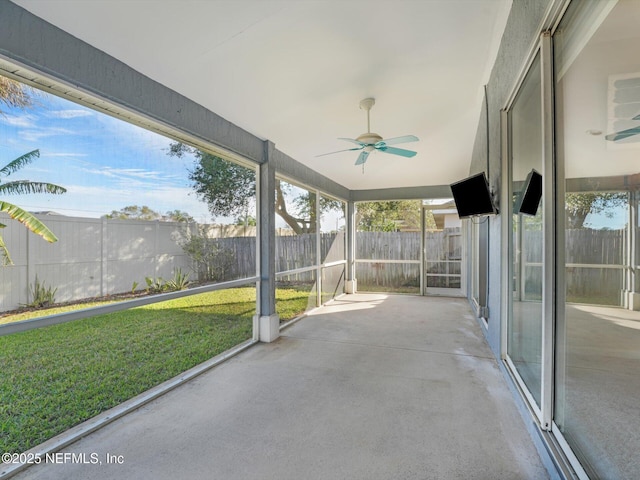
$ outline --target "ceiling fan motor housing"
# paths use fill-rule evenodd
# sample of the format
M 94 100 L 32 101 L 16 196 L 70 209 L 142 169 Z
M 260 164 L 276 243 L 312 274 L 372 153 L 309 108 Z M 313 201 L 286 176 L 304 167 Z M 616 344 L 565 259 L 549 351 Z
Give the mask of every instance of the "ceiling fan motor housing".
M 382 140 L 383 139 L 380 135 L 376 133 L 368 132 L 369 133 L 364 133 L 357 137 L 356 140 L 365 144 L 369 145 L 373 145 Z
M 360 101 L 360 108 L 367 111 L 367 132 L 362 134 L 355 139 L 349 138 L 338 138 L 355 144 L 358 146 L 349 149 L 323 154 L 317 156 L 322 156 L 345 151 L 361 151 L 356 161 L 355 165 L 364 165 L 367 159 L 368 155 L 376 150 L 379 150 L 389 154 L 398 155 L 409 158 L 415 156 L 417 152 L 389 146 L 400 143 L 418 141 L 417 137 L 413 135 L 406 135 L 398 137 L 389 138 L 385 140 L 378 134 L 370 131 L 370 111 L 375 103 L 375 98 L 366 98 Z

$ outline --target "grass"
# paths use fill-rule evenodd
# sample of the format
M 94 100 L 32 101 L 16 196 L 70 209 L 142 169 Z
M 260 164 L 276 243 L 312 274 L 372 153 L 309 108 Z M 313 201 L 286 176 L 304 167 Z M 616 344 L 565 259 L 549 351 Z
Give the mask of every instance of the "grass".
M 192 296 L 0 337 L 0 451 L 14 453 L 22 452 L 108 409 L 113 407 L 250 338 L 252 334 L 252 318 L 255 313 L 256 288 L 236 288 Z M 308 293 L 291 288 L 278 289 L 276 304 L 280 314 L 292 318 L 307 308 Z M 29 312 L 32 316 L 42 316 L 50 311 L 41 311 Z
M 81 303 L 57 306 L 40 309 L 27 309 L 23 311 L 19 311 L 0 315 L 0 325 L 45 316 L 73 311 L 75 310 L 89 308 L 117 302 L 119 300 L 105 300 L 100 301 Z
M 567 303 L 586 304 L 606 306 L 620 306 L 620 300 L 617 295 L 600 296 L 594 295 L 588 296 L 584 296 L 568 294 L 566 299 Z
M 295 282 L 291 283 L 285 282 L 279 282 L 276 286 L 276 311 L 280 318 L 280 323 L 284 323 L 295 318 L 307 310 L 316 306 L 316 297 L 315 284 L 310 282 Z

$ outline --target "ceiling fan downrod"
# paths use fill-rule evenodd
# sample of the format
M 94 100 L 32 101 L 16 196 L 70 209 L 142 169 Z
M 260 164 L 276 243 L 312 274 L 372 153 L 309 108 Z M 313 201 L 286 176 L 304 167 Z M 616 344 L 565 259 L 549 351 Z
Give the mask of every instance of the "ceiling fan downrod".
M 370 126 L 370 111 L 371 109 L 375 103 L 375 99 L 373 98 L 368 98 L 361 100 L 359 104 L 360 108 L 366 111 L 367 113 L 367 133 L 371 133 Z

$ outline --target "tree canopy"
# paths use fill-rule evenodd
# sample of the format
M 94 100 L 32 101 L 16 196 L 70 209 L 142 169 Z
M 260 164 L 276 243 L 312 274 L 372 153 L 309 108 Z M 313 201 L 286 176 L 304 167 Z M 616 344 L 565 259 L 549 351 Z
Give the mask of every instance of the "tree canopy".
M 628 197 L 627 192 L 581 192 L 577 193 L 567 193 L 565 199 L 565 207 L 567 223 L 567 228 L 576 229 L 584 227 L 584 222 L 589 214 L 603 214 L 609 218 L 613 217 L 613 210 L 626 205 L 628 201 Z
M 19 82 L 0 76 L 0 103 L 12 108 L 24 109 L 32 106 L 34 90 Z M 8 214 L 11 219 L 18 221 L 31 231 L 50 242 L 54 242 L 58 239 L 49 228 L 32 214 L 18 206 L 6 201 L 0 201 L 0 210 Z M 13 180 L 0 185 L 0 195 L 11 195 L 41 193 L 58 194 L 66 193 L 66 189 L 60 186 L 45 182 L 36 182 L 28 180 Z M 0 170 L 0 175 L 6 177 L 30 164 L 40 156 L 40 151 L 35 149 L 11 161 Z M 11 264 L 12 262 L 9 252 L 2 236 L 0 234 L 0 257 L 3 265 Z M 0 115 L 6 115 L 5 111 L 0 108 Z M 0 229 L 6 226 L 0 224 Z
M 133 220 L 153 221 L 180 222 L 193 222 L 194 220 L 192 216 L 187 213 L 180 210 L 167 211 L 164 215 L 156 211 L 145 205 L 141 206 L 135 205 L 131 205 L 122 208 L 119 210 L 112 210 L 111 213 L 104 215 L 104 218 L 110 219 Z
M 0 200 L 0 211 L 7 213 L 11 219 L 16 220 L 24 225 L 32 232 L 40 236 L 49 242 L 56 242 L 58 239 L 49 228 L 32 214 L 12 203 Z M 0 184 L 0 196 L 9 195 L 32 194 L 37 193 L 60 194 L 65 193 L 66 189 L 57 185 L 45 182 L 36 182 L 28 180 L 14 180 Z M 15 159 L 0 169 L 0 175 L 6 177 L 28 165 L 41 155 L 39 150 L 34 150 Z M 0 238 L 0 255 L 4 265 L 11 264 L 12 261 L 6 245 L 1 235 Z M 6 225 L 0 224 L 0 228 L 4 228 Z
M 206 203 L 210 213 L 214 218 L 219 216 L 239 218 L 247 218 L 256 194 L 256 178 L 255 171 L 220 157 L 197 149 L 181 143 L 177 142 L 171 144 L 167 154 L 181 158 L 186 155 L 191 155 L 195 158 L 194 167 L 188 172 L 192 187 L 198 198 Z M 296 234 L 316 232 L 316 194 L 306 191 L 292 195 L 293 187 L 280 180 L 276 180 L 275 204 L 276 212 Z M 342 210 L 342 202 L 322 197 L 320 197 L 320 211 Z
M 35 92 L 31 87 L 3 76 L 0 76 L 0 103 L 1 103 L 12 108 L 18 108 L 22 109 L 30 107 L 33 105 L 33 96 Z M 0 114 L 7 114 L 1 108 L 0 110 Z
M 402 200 L 399 201 L 362 202 L 357 204 L 356 215 L 356 221 L 357 229 L 361 231 L 381 231 L 420 230 L 420 225 L 421 205 L 419 200 Z M 436 227 L 432 212 L 427 210 L 425 218 L 427 229 L 435 229 Z

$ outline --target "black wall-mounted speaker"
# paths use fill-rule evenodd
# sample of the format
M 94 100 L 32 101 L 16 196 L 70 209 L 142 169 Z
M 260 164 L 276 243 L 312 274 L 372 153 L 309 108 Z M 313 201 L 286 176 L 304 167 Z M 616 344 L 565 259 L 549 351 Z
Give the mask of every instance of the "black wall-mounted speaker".
M 532 216 L 536 216 L 542 193 L 542 176 L 534 169 L 532 169 L 527 176 L 522 190 L 518 199 L 514 213 L 519 213 Z
M 485 173 L 481 173 L 474 175 L 450 185 L 453 197 L 455 202 L 459 218 L 465 218 L 475 216 L 496 214 L 497 210 L 493 202 L 487 179 Z

